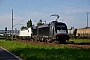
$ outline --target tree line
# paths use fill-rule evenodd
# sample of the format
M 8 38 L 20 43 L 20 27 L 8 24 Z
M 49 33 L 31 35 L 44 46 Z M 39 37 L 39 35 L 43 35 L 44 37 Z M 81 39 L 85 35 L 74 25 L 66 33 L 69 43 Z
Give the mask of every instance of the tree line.
M 28 21 L 26 26 L 22 26 L 21 29 L 21 30 L 29 28 L 35 25 L 32 24 L 32 20 L 31 19 L 29 20 Z M 45 24 L 43 23 L 42 22 L 41 18 L 37 24 L 37 26 Z

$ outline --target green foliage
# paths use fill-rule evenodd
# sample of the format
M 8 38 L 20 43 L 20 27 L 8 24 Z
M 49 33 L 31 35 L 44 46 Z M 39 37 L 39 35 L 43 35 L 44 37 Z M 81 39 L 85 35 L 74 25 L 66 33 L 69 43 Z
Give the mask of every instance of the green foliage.
M 42 25 L 43 24 L 41 18 L 37 24 L 37 26 Z
M 38 22 L 37 25 L 38 26 L 42 25 L 43 24 Z
M 27 24 L 27 28 L 26 26 L 23 26 L 22 25 L 21 30 L 26 29 L 32 26 L 32 21 L 30 20 L 32 19 L 28 20 Z
M 90 39 L 71 39 L 68 41 L 74 41 L 74 43 L 86 43 L 90 44 Z
M 78 48 L 80 49 L 75 48 L 71 48 L 66 46 L 61 47 L 57 46 L 49 46 L 41 45 L 27 44 L 23 44 L 19 42 L 11 41 L 6 41 L 2 40 L 4 41 L 0 41 L 0 46 L 1 46 L 7 49 L 13 53 L 23 58 L 25 59 L 23 60 L 89 60 L 90 58 L 90 49 L 82 49 Z
M 32 21 L 30 20 L 32 19 L 28 20 L 27 25 L 28 28 L 32 26 Z
M 22 30 L 28 28 L 26 26 L 22 26 L 21 29 Z

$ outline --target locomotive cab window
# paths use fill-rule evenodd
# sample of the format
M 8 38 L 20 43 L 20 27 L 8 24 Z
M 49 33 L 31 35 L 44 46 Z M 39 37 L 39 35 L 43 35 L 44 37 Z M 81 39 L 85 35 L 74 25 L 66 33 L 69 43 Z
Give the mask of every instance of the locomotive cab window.
M 67 26 L 66 25 L 62 23 L 58 23 L 57 25 L 56 23 L 56 33 L 62 32 L 66 33 L 67 31 Z
M 58 30 L 66 30 L 66 26 L 64 25 L 57 25 L 56 28 Z

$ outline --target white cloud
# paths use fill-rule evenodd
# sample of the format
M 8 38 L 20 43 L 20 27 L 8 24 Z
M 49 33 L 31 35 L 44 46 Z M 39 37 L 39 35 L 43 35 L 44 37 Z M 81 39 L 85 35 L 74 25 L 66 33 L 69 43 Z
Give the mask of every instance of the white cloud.
M 21 13 L 21 15 L 19 14 L 20 15 L 15 15 L 14 13 L 13 17 L 14 21 L 13 20 L 15 27 L 13 28 L 18 28 L 19 30 L 21 26 L 26 26 L 27 21 L 30 19 L 32 19 L 34 24 L 36 24 L 35 20 L 36 21 L 38 22 L 41 18 L 43 21 L 45 17 L 46 18 L 49 19 L 47 18 L 48 14 L 47 13 L 33 12 L 24 12 L 26 13 Z M 0 22 L 3 22 L 1 23 L 0 24 L 0 29 L 5 29 L 3 28 L 8 27 L 8 29 L 11 29 L 12 23 L 12 17 L 11 13 L 2 13 L 4 14 L 0 15 Z M 18 23 L 21 21 L 23 22 L 19 23 L 24 25 L 19 25 Z M 24 21 L 22 21 L 23 19 Z M 18 25 L 16 25 L 17 23 Z M 50 16 L 49 15 L 49 17 L 50 17 Z
M 12 25 L 12 17 L 11 13 L 2 13 L 4 14 L 0 15 L 0 29 L 4 29 L 6 27 L 9 29 L 11 29 Z M 15 18 L 13 21 L 15 25 L 16 24 L 21 21 L 23 17 L 19 17 L 21 16 L 14 15 L 14 19 Z
M 10 26 L 11 20 L 11 15 L 8 13 L 3 13 L 3 15 L 0 15 L 0 28 L 3 29 L 8 26 Z
M 46 12 L 40 12 L 39 10 L 39 12 L 35 11 L 29 11 L 21 13 L 19 13 L 16 15 L 14 15 L 14 24 L 16 24 L 21 21 L 24 20 L 21 24 L 24 24 L 25 27 L 27 21 L 30 19 L 32 19 L 34 24 L 36 24 L 35 20 L 36 21 L 38 22 L 41 18 L 43 21 L 46 20 L 48 24 L 49 22 L 56 19 L 56 17 L 50 17 L 51 14 L 56 14 L 60 15 L 59 21 L 60 21 L 64 20 L 62 21 L 67 23 L 66 24 L 70 27 L 72 26 L 79 27 L 84 27 L 85 25 L 85 21 L 81 21 L 83 22 L 80 21 L 85 19 L 83 18 L 85 17 L 81 17 L 79 18 L 76 16 L 79 14 L 85 13 L 90 10 L 90 8 L 86 7 L 82 7 L 81 9 L 81 7 L 76 9 L 74 7 L 70 6 L 64 6 L 66 7 L 62 7 L 65 9 L 59 8 L 55 9 L 57 8 L 52 8 L 46 7 L 45 9 L 47 10 L 43 10 Z M 0 15 L 0 29 L 5 29 L 3 28 L 8 27 L 8 29 L 11 29 L 11 22 L 12 24 L 11 20 L 12 22 L 11 13 L 2 13 L 4 14 Z M 23 25 L 19 25 L 15 26 L 15 28 L 19 28 L 18 29 Z M 46 11 L 51 11 L 49 12 Z M 77 14 L 77 15 L 73 15 L 76 14 Z M 78 19 L 82 19 L 80 20 Z M 47 8 L 49 9 L 46 9 Z
M 80 13 L 78 14 L 83 13 L 90 12 L 90 8 L 87 6 L 85 6 L 81 7 L 83 6 L 79 7 L 67 6 L 66 5 L 65 13 L 68 14 L 75 14 Z

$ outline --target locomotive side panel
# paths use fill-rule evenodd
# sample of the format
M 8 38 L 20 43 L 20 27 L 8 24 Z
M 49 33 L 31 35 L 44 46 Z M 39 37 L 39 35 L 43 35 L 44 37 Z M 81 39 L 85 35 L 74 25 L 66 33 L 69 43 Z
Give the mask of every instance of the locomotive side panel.
M 49 27 L 45 27 L 43 28 L 39 28 L 38 31 L 38 36 L 41 37 L 48 37 L 49 35 Z
M 36 36 L 37 36 L 37 29 L 33 29 L 33 34 L 31 35 Z
M 48 29 L 50 29 L 48 24 L 44 25 L 38 26 L 37 31 L 37 40 L 40 41 L 48 41 L 49 35 L 50 30 Z

